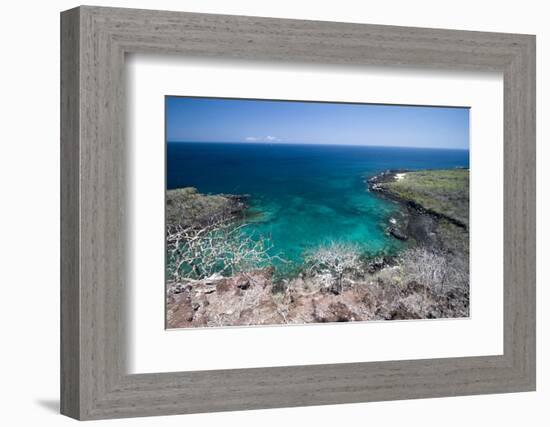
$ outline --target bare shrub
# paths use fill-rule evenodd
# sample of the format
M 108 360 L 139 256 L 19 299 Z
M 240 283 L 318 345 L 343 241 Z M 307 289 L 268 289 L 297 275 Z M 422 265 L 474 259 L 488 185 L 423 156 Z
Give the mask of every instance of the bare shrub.
M 256 237 L 245 232 L 246 223 L 239 225 L 227 218 L 222 218 L 201 226 L 176 226 L 169 229 L 167 235 L 167 250 L 169 257 L 168 270 L 175 281 L 190 280 L 198 280 L 223 275 L 231 275 L 251 269 L 269 265 L 274 257 L 269 254 L 272 245 L 270 240 L 262 237 Z
M 392 285 L 401 286 L 403 282 L 403 268 L 399 264 L 394 266 L 388 266 L 374 273 L 371 277 L 375 278 L 377 282 L 380 282 L 388 285 Z
M 407 282 L 415 281 L 426 286 L 433 291 L 441 294 L 448 291 L 453 288 L 461 288 L 468 287 L 468 274 L 469 274 L 467 261 L 459 257 L 450 258 L 450 255 L 420 247 L 405 251 L 401 256 L 401 263 L 403 267 L 403 271 Z
M 352 273 L 356 273 L 361 270 L 360 252 L 357 245 L 333 242 L 325 246 L 321 246 L 306 252 L 304 258 L 306 263 L 309 264 L 309 271 L 323 275 L 329 274 L 333 280 L 333 285 L 329 289 L 337 294 L 342 293 L 342 281 L 345 274 Z

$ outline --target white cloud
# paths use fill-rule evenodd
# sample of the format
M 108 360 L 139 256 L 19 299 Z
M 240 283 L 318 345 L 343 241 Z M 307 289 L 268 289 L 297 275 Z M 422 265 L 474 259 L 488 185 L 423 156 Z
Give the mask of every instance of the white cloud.
M 265 136 L 260 137 L 256 136 L 247 136 L 245 139 L 245 141 L 252 142 L 256 142 L 261 141 L 270 142 L 281 141 L 281 139 L 275 136 L 269 135 L 264 137 Z

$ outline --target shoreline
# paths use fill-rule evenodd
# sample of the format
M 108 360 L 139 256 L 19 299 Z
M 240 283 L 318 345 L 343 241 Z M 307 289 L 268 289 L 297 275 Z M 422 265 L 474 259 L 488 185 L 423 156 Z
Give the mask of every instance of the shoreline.
M 402 197 L 388 190 L 381 185 L 403 179 L 406 173 L 411 172 L 410 170 L 402 169 L 385 170 L 377 174 L 366 180 L 368 190 L 386 199 L 397 203 L 405 209 L 400 212 L 401 215 L 399 219 L 394 216 L 390 217 L 387 232 L 396 239 L 403 241 L 407 241 L 414 240 L 417 245 L 434 246 L 435 242 L 429 237 L 434 235 L 436 226 L 433 215 L 417 203 Z
M 416 170 L 397 169 L 393 170 L 387 170 L 377 174 L 366 180 L 368 189 L 369 190 L 380 194 L 387 198 L 400 203 L 415 210 L 419 213 L 433 216 L 439 219 L 444 219 L 459 227 L 463 228 L 467 230 L 468 226 L 461 221 L 457 219 L 431 209 L 424 206 L 420 203 L 414 200 L 400 196 L 400 195 L 380 185 L 385 183 L 399 181 L 403 180 L 406 174 L 417 172 L 447 170 L 445 169 L 422 169 Z M 455 168 L 458 169 L 468 169 L 466 168 Z
M 400 220 L 392 216 L 389 220 L 388 233 L 397 239 L 405 241 L 413 239 L 417 245 L 430 247 L 445 248 L 448 242 L 444 242 L 438 232 L 440 223 L 448 223 L 465 233 L 469 233 L 469 226 L 462 220 L 426 206 L 410 194 L 406 196 L 391 187 L 396 184 L 403 184 L 408 174 L 436 174 L 457 170 L 468 170 L 468 168 L 454 168 L 452 169 L 421 169 L 417 170 L 403 169 L 389 169 L 376 174 L 365 180 L 368 191 L 371 191 L 386 199 L 397 203 L 404 208 Z

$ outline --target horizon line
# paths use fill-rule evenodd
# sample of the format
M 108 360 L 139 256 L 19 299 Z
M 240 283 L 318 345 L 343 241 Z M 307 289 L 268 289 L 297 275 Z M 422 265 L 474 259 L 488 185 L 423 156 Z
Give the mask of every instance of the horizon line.
M 211 144 L 231 144 L 254 145 L 291 145 L 324 146 L 336 146 L 359 147 L 389 148 L 431 149 L 442 150 L 450 150 L 469 151 L 470 147 L 466 148 L 450 147 L 413 146 L 376 145 L 356 144 L 348 144 L 344 143 L 340 144 L 328 143 L 315 143 L 293 142 L 279 142 L 245 141 L 195 141 L 173 140 L 165 140 L 166 144 L 173 143 L 178 143 Z

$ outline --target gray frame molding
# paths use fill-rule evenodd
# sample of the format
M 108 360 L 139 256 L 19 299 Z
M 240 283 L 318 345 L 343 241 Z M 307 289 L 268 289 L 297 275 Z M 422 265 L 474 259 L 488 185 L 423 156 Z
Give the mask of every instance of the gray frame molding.
M 83 6 L 61 13 L 61 413 L 79 419 L 94 419 L 220 411 L 524 391 L 535 390 L 535 36 L 525 35 L 337 23 Z M 369 64 L 444 68 L 454 70 L 488 70 L 504 72 L 504 355 L 496 356 L 438 359 L 128 375 L 125 370 L 125 221 L 124 57 L 133 52 L 167 53 L 192 56 L 255 59 L 352 65 Z

